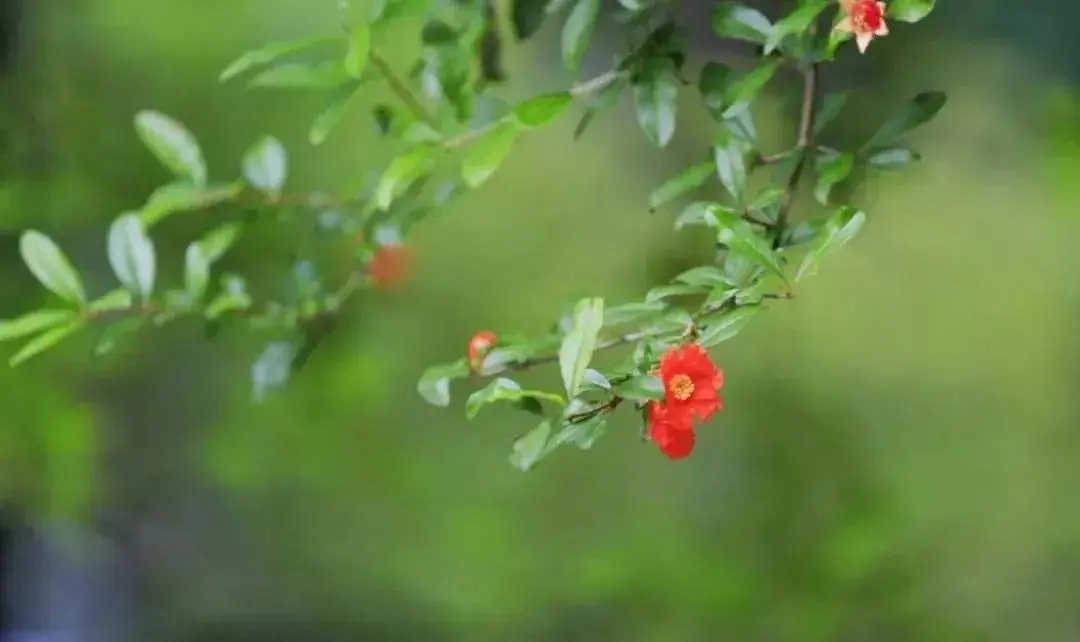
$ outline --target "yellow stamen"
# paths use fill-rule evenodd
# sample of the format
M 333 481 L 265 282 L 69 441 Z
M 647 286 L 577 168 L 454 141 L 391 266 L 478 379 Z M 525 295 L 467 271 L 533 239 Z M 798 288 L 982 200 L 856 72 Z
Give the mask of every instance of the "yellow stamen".
M 691 397 L 695 389 L 694 384 L 690 377 L 684 374 L 680 374 L 673 376 L 669 383 L 669 389 L 676 400 L 685 401 Z

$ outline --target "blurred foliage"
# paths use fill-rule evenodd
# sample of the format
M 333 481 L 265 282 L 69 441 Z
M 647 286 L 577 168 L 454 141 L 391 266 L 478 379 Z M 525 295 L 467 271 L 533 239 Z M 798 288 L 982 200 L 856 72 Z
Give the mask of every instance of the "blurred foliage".
M 214 345 L 193 325 L 144 334 L 105 360 L 91 360 L 89 337 L 0 376 L 7 408 L 0 444 L 0 480 L 5 498 L 31 503 L 40 513 L 119 514 L 134 538 L 140 621 L 158 640 L 223 639 L 209 629 L 246 620 L 337 623 L 355 639 L 688 641 L 721 639 L 1065 642 L 1080 630 L 1072 597 L 1080 590 L 1080 524 L 1069 489 L 1078 485 L 1077 320 L 1075 173 L 1079 165 L 1075 88 L 1057 91 L 1024 50 L 986 45 L 959 33 L 943 42 L 921 41 L 916 31 L 883 43 L 884 86 L 853 97 L 856 115 L 827 134 L 840 144 L 871 132 L 879 109 L 925 85 L 947 89 L 951 106 L 918 140 L 927 160 L 909 176 L 874 179 L 855 195 L 869 215 L 863 233 L 823 273 L 717 353 L 727 374 L 726 409 L 709 427 L 694 458 L 675 466 L 641 444 L 631 422 L 615 422 L 594 453 L 558 457 L 532 475 L 505 466 L 508 410 L 493 409 L 472 423 L 420 401 L 413 384 L 426 363 L 458 357 L 475 329 L 542 331 L 565 302 L 585 295 L 628 296 L 671 277 L 710 251 L 643 207 L 649 191 L 694 160 L 709 118 L 699 106 L 681 103 L 674 148 L 659 156 L 636 130 L 630 105 L 619 105 L 572 146 L 569 120 L 522 144 L 486 186 L 415 230 L 416 279 L 400 293 L 366 295 L 286 394 L 253 407 L 245 379 L 262 343 L 229 331 Z M 42 127 L 16 129 L 29 149 L 49 149 L 46 177 L 15 175 L 2 195 L 4 229 L 40 228 L 59 238 L 97 295 L 114 286 L 103 251 L 108 223 L 167 178 L 131 132 L 133 114 L 149 107 L 177 115 L 205 142 L 209 167 L 235 172 L 244 149 L 261 135 L 276 135 L 294 155 L 293 189 L 320 189 L 348 179 L 370 159 L 388 157 L 365 108 L 390 98 L 374 91 L 351 107 L 337 135 L 316 151 L 307 147 L 307 124 L 322 102 L 286 92 L 254 93 L 214 83 L 219 69 L 240 50 L 336 25 L 338 8 L 331 1 L 87 0 L 37 5 L 18 93 Z M 508 96 L 565 84 L 554 41 L 507 49 Z M 33 308 L 43 297 L 5 237 L 3 315 Z M 240 270 L 255 275 L 290 239 L 269 225 L 228 259 Z M 161 259 L 180 267 L 185 245 L 217 215 L 211 210 L 171 222 L 159 239 Z M 1074 7 L 977 12 L 960 2 L 943 4 L 942 18 L 1006 16 L 1063 26 Z M 775 134 L 786 121 L 779 99 L 760 116 Z M 313 637 L 282 624 L 260 640 Z M 532 376 L 556 384 L 555 368 Z

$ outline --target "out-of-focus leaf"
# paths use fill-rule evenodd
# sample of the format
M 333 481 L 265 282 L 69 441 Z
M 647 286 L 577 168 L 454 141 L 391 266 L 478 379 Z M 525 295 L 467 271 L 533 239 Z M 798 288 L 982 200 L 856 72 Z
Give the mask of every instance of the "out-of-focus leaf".
M 417 388 L 421 396 L 432 405 L 443 407 L 448 406 L 450 401 L 450 381 L 467 377 L 470 371 L 467 360 L 463 358 L 449 364 L 434 366 L 425 371 L 419 380 Z
M 207 178 L 207 171 L 202 151 L 193 134 L 177 120 L 157 111 L 145 110 L 137 113 L 135 117 L 135 126 L 137 134 L 154 156 L 168 169 L 177 175 L 185 178 L 198 186 L 205 186 Z
M 21 256 L 30 271 L 41 284 L 61 298 L 76 303 L 84 303 L 86 299 L 85 290 L 78 274 L 60 248 L 46 235 L 35 230 L 28 230 L 21 235 L 19 246 Z
M 77 316 L 76 312 L 69 310 L 37 310 L 13 319 L 0 320 L 0 341 L 7 341 L 24 337 L 56 326 L 71 320 Z
M 146 234 L 141 221 L 136 214 L 127 214 L 120 217 L 110 226 L 107 245 L 109 262 L 115 274 L 122 284 L 134 293 L 140 295 L 145 302 L 153 293 L 156 271 L 156 257 L 153 243 Z

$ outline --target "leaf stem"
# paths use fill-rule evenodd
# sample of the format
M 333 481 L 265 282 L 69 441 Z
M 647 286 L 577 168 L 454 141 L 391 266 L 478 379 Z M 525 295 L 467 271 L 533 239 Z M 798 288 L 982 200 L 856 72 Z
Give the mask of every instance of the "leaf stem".
M 409 88 L 393 70 L 386 59 L 376 52 L 372 51 L 370 55 L 370 63 L 384 78 L 392 91 L 413 115 L 417 119 L 435 127 L 437 126 L 437 121 L 420 102 Z

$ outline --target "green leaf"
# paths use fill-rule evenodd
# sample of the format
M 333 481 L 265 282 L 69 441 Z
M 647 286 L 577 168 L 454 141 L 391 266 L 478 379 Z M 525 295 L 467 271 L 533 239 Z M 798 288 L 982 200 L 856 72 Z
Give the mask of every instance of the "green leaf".
M 470 146 L 463 161 L 462 178 L 465 184 L 471 189 L 475 189 L 488 180 L 499 167 L 508 155 L 517 139 L 518 131 L 513 122 L 502 122 L 491 128 L 479 136 Z
M 574 307 L 571 329 L 562 342 L 559 351 L 559 364 L 562 378 L 569 398 L 575 396 L 581 385 L 585 371 L 588 367 L 596 347 L 599 333 L 603 326 L 604 302 L 603 298 L 581 299 Z
M 19 246 L 21 256 L 30 271 L 41 284 L 62 299 L 76 303 L 85 303 L 86 299 L 85 290 L 78 274 L 60 248 L 46 235 L 35 230 L 28 230 L 21 235 Z
M 284 56 L 300 51 L 335 42 L 340 39 L 335 36 L 323 36 L 285 42 L 274 43 L 258 49 L 246 52 L 231 62 L 221 73 L 219 77 L 219 82 L 225 82 L 254 68 L 271 63 Z
M 187 248 L 185 255 L 185 267 L 184 274 L 186 291 L 197 299 L 202 297 L 208 284 L 210 275 L 210 261 L 200 243 L 192 243 Z
M 855 158 L 853 154 L 845 152 L 819 158 L 818 163 L 819 177 L 814 192 L 815 199 L 823 205 L 829 205 L 829 196 L 833 187 L 848 178 L 854 168 Z
M 593 369 L 586 369 L 583 379 L 583 385 L 597 388 L 605 390 L 610 390 L 611 384 L 605 375 Z
M 355 96 L 360 85 L 358 83 L 350 86 L 342 87 L 334 93 L 323 110 L 314 119 L 309 129 L 308 138 L 310 144 L 316 146 L 325 141 L 329 134 L 341 121 L 348 105 Z
M 658 301 L 668 298 L 679 296 L 698 295 L 705 293 L 706 288 L 699 286 L 684 284 L 676 284 L 656 287 L 647 292 L 645 299 L 647 303 Z
M 710 265 L 692 268 L 676 276 L 675 280 L 692 286 L 713 287 L 726 284 L 727 279 L 723 270 L 715 266 Z
M 292 362 L 296 352 L 295 346 L 291 342 L 279 341 L 268 345 L 253 364 L 251 370 L 252 392 L 252 398 L 255 403 L 263 402 L 271 391 L 282 387 L 288 382 L 292 369 Z
M 436 406 L 445 407 L 449 405 L 450 399 L 450 380 L 466 378 L 470 372 L 467 360 L 463 358 L 452 363 L 439 365 L 428 368 L 421 377 L 418 383 L 417 389 L 420 395 L 429 403 Z
M 895 171 L 903 169 L 915 162 L 921 161 L 921 156 L 916 152 L 908 148 L 902 147 L 892 147 L 879 149 L 870 152 L 867 160 L 867 164 L 874 169 L 885 171 Z
M 100 297 L 96 300 L 89 303 L 87 307 L 89 311 L 96 313 L 130 309 L 133 303 L 133 298 L 131 292 L 124 288 L 117 288 Z
M 714 158 L 717 175 L 727 191 L 735 198 L 737 202 L 741 202 L 745 190 L 747 173 L 745 158 L 745 144 L 727 132 L 722 130 L 718 136 L 718 140 L 714 150 Z
M 659 377 L 652 375 L 641 375 L 619 384 L 614 387 L 615 394 L 622 398 L 638 402 L 657 401 L 663 400 L 665 395 L 664 385 Z
M 761 308 L 757 306 L 749 306 L 735 309 L 725 314 L 718 319 L 704 326 L 700 332 L 697 343 L 703 347 L 709 348 L 734 337 L 749 321 Z
M 375 191 L 375 204 L 381 211 L 387 211 L 395 200 L 409 188 L 413 183 L 424 175 L 431 171 L 434 163 L 433 155 L 434 151 L 429 145 L 418 146 L 394 159 L 387 167 L 381 177 Z
M 913 23 L 920 21 L 930 14 L 933 10 L 937 0 L 892 0 L 888 5 L 887 13 L 888 17 L 902 22 Z
M 589 419 L 575 424 L 567 425 L 552 439 L 552 443 L 560 444 L 573 442 L 580 450 L 590 450 L 598 439 L 602 436 L 606 429 L 607 417 L 606 413 L 601 413 Z
M 928 91 L 917 94 L 910 102 L 888 119 L 870 139 L 860 149 L 860 155 L 876 147 L 890 146 L 900 137 L 910 131 L 932 120 L 946 104 L 946 93 L 939 91 Z
M 157 188 L 138 212 L 139 217 L 147 229 L 159 222 L 169 215 L 178 212 L 202 209 L 233 199 L 243 191 L 243 183 L 238 181 L 224 185 L 200 186 L 185 182 L 170 183 Z
M 662 301 L 652 301 L 654 302 L 630 303 L 606 308 L 604 314 L 604 327 L 612 327 L 636 322 L 659 315 L 667 308 L 666 304 Z
M 804 259 L 794 279 L 798 281 L 804 277 L 816 274 L 818 265 L 822 259 L 836 251 L 852 239 L 858 232 L 865 222 L 865 213 L 848 206 L 844 206 L 835 212 L 826 222 Z
M 348 48 L 344 62 L 344 66 L 347 73 L 354 78 L 359 79 L 365 70 L 369 61 L 371 50 L 371 31 L 369 25 L 365 23 L 359 23 L 352 28 L 348 42 Z
M 777 59 L 766 62 L 732 83 L 728 86 L 723 98 L 725 107 L 721 114 L 721 118 L 729 119 L 747 110 L 754 99 L 761 90 L 771 79 L 783 63 L 783 60 Z
M 804 33 L 830 2 L 826 0 L 811 0 L 784 17 L 774 25 L 765 45 L 764 54 L 768 55 L 777 49 L 787 36 L 800 34 Z
M 145 110 L 137 113 L 135 117 L 135 126 L 137 134 L 150 151 L 164 166 L 175 174 L 189 180 L 197 186 L 205 186 L 207 178 L 207 171 L 202 151 L 197 141 L 191 132 L 175 119 L 156 111 Z
M 600 0 L 577 0 L 563 27 L 561 35 L 561 48 L 564 64 L 568 70 L 575 71 L 579 68 L 582 58 L 592 38 L 600 8 Z
M 153 243 L 147 235 L 138 216 L 133 214 L 120 216 L 110 227 L 108 237 L 108 260 L 116 276 L 126 288 L 138 295 L 145 301 L 152 295 L 155 281 L 156 259 Z
M 148 318 L 139 316 L 122 319 L 115 323 L 106 327 L 99 337 L 94 348 L 94 354 L 97 356 L 105 355 L 115 349 L 121 339 L 132 334 L 144 325 Z
M 518 124 L 524 127 L 530 128 L 544 125 L 563 114 L 572 103 L 573 99 L 572 94 L 568 91 L 562 91 L 543 94 L 520 103 L 513 108 L 512 113 Z
M 76 317 L 78 313 L 68 310 L 38 310 L 26 314 L 18 318 L 6 320 L 0 320 L 0 341 L 6 341 L 21 338 L 61 324 Z
M 822 100 L 813 122 L 813 132 L 815 136 L 821 133 L 827 125 L 831 123 L 841 112 L 846 105 L 848 98 L 848 94 L 844 92 L 826 94 Z
M 546 448 L 551 431 L 550 422 L 544 421 L 538 427 L 514 441 L 509 459 L 512 466 L 524 472 L 530 470 L 547 452 Z
M 720 63 L 711 61 L 705 64 L 700 73 L 698 85 L 699 91 L 707 108 L 712 116 L 721 120 L 725 105 L 725 99 L 732 81 L 732 69 Z
M 677 175 L 669 179 L 649 195 L 649 208 L 653 210 L 701 186 L 712 176 L 715 169 L 715 163 L 706 161 L 689 167 Z
M 747 41 L 759 44 L 765 44 L 768 40 L 773 28 L 771 23 L 761 12 L 737 3 L 726 2 L 716 5 L 712 18 L 713 32 L 722 37 Z
M 710 214 L 715 218 L 718 231 L 718 241 L 745 257 L 755 265 L 764 269 L 779 277 L 786 283 L 788 282 L 778 258 L 766 239 L 755 232 L 753 228 L 729 211 L 719 207 L 710 207 Z
M 513 0 L 511 7 L 511 22 L 513 27 L 514 35 L 519 43 L 532 37 L 541 27 L 546 15 L 545 8 L 548 0 Z
M 565 401 L 559 395 L 538 391 L 523 390 L 516 382 L 510 379 L 501 377 L 492 381 L 484 388 L 473 393 L 466 402 L 466 415 L 468 419 L 473 419 L 484 406 L 498 402 L 509 402 L 533 414 L 543 414 L 543 408 L 537 403 L 541 400 L 548 400 L 560 405 L 565 405 Z
M 709 213 L 714 204 L 700 201 L 692 203 L 684 209 L 676 219 L 674 225 L 675 229 L 679 230 L 687 226 L 696 225 L 706 225 L 710 226 L 715 224 L 716 219 Z
M 15 367 L 46 350 L 53 347 L 85 325 L 83 319 L 76 319 L 66 324 L 51 329 L 39 335 L 27 343 L 14 355 L 9 360 L 10 367 Z
M 252 146 L 245 154 L 242 161 L 243 175 L 250 185 L 258 190 L 275 197 L 279 195 L 285 183 L 288 168 L 286 151 L 280 140 L 268 135 Z
M 638 123 L 649 139 L 658 146 L 665 147 L 671 140 L 675 134 L 678 85 L 671 61 L 667 58 L 650 60 L 638 80 L 633 86 L 634 101 Z
M 268 68 L 250 80 L 247 86 L 253 88 L 296 89 L 329 89 L 336 88 L 350 81 L 356 81 L 347 72 L 343 61 L 325 61 L 309 63 L 287 63 Z
M 575 127 L 572 137 L 576 142 L 582 136 L 598 112 L 615 104 L 615 103 L 627 86 L 627 82 L 620 78 L 604 86 L 600 91 L 593 95 L 589 106 Z
M 240 236 L 241 225 L 235 221 L 220 226 L 205 234 L 198 242 L 202 253 L 208 263 L 212 264 L 218 260 L 233 246 Z

